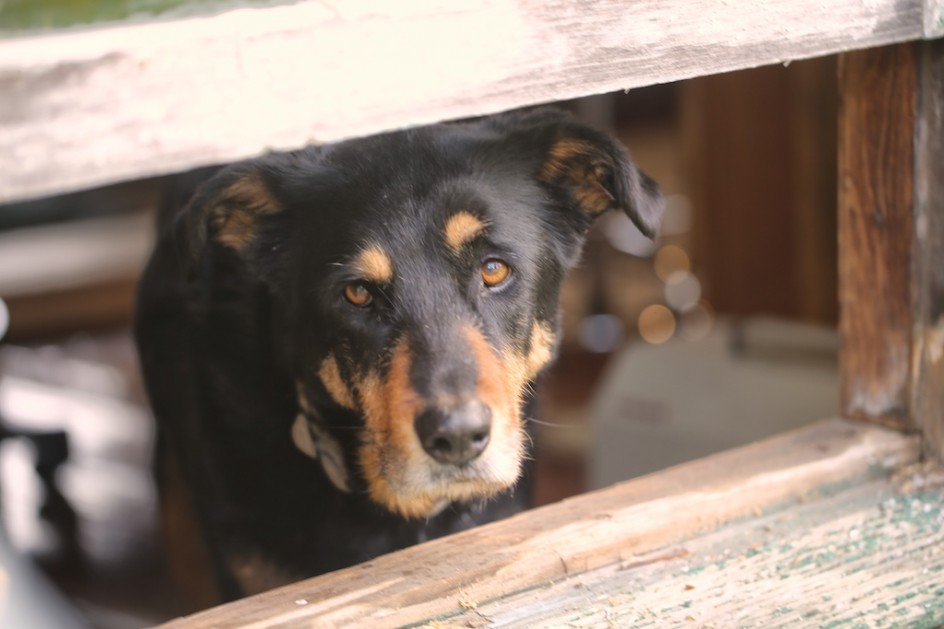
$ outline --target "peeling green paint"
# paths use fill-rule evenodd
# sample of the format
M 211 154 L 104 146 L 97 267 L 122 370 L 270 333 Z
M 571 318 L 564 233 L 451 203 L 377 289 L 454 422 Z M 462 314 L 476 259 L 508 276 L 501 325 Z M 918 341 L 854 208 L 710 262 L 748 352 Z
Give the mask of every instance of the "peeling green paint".
M 265 0 L 3 0 L 0 4 L 0 33 L 61 28 L 84 25 L 108 23 L 125 20 L 135 20 L 173 17 L 177 18 L 217 13 L 227 9 L 248 6 L 265 6 L 290 3 L 289 1 Z

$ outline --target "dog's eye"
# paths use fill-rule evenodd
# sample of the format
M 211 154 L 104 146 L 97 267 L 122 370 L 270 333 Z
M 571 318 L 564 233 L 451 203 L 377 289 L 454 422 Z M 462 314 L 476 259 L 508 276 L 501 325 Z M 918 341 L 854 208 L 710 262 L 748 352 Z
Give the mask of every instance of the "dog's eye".
M 348 302 L 356 306 L 362 307 L 366 307 L 372 302 L 373 298 L 370 291 L 365 283 L 359 281 L 347 284 L 344 288 L 343 293 Z
M 497 259 L 488 259 L 481 265 L 481 273 L 482 279 L 486 287 L 494 288 L 505 282 L 511 274 L 511 268 L 504 262 Z

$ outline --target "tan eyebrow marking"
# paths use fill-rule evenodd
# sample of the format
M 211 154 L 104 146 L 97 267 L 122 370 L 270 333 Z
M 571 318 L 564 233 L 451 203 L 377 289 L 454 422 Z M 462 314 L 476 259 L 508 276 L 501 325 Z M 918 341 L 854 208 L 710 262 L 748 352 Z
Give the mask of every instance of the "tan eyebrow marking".
M 359 273 L 367 280 L 378 283 L 389 283 L 393 278 L 393 265 L 389 256 L 379 247 L 375 245 L 371 245 L 359 253 L 355 259 L 354 264 Z
M 462 211 L 453 215 L 447 220 L 444 231 L 444 239 L 446 243 L 453 252 L 458 253 L 462 247 L 479 235 L 485 229 L 485 223 L 480 219 L 468 212 Z

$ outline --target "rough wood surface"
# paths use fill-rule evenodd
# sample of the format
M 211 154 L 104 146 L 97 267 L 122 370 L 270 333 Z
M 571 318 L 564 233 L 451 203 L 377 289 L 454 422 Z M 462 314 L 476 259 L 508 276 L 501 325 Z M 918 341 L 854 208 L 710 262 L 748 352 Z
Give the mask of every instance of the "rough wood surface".
M 611 566 L 550 583 L 538 589 L 476 604 L 462 614 L 439 622 L 439 626 L 523 628 L 542 627 L 632 627 L 636 629 L 678 627 L 794 628 L 799 627 L 908 627 L 912 629 L 939 627 L 944 618 L 944 475 L 940 470 L 915 467 L 902 473 L 847 485 L 830 487 L 806 497 L 804 502 L 747 519 L 668 547 L 636 562 Z
M 289 148 L 440 120 L 484 114 L 516 107 L 920 38 L 925 32 L 926 0 L 800 0 L 765 4 L 744 0 L 660 1 L 584 0 L 580 2 L 513 0 L 385 3 L 351 0 L 341 3 L 309 2 L 258 9 L 243 9 L 209 17 L 0 41 L 0 201 L 33 197 L 246 157 L 272 147 Z
M 882 422 L 902 429 L 913 427 L 910 404 L 912 331 L 911 261 L 914 228 L 912 215 L 916 78 L 916 45 L 907 44 L 845 54 L 840 61 L 839 181 L 839 264 L 841 407 L 845 416 Z
M 915 217 L 915 306 L 913 398 L 914 413 L 922 431 L 928 454 L 944 462 L 944 40 L 921 44 L 921 78 L 917 112 L 920 117 L 916 141 Z
M 608 567 L 628 568 L 671 558 L 659 555 L 678 544 L 738 519 L 798 501 L 823 488 L 879 476 L 918 460 L 918 439 L 880 428 L 833 419 L 769 440 L 516 516 L 510 519 L 377 558 L 365 564 L 319 577 L 169 623 L 167 629 L 365 626 L 374 628 L 442 624 L 487 602 L 522 595 L 541 606 L 547 600 L 541 590 L 558 581 Z
M 924 19 L 925 29 L 925 37 L 930 39 L 944 36 L 944 0 L 925 0 L 925 15 Z

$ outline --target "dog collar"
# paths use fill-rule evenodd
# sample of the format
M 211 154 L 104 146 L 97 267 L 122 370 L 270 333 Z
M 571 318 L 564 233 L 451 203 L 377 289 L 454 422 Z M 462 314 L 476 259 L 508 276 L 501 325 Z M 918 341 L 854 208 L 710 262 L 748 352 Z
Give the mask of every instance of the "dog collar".
M 308 400 L 301 383 L 297 383 L 297 395 L 300 411 L 292 425 L 291 434 L 293 443 L 302 453 L 319 462 L 327 477 L 336 488 L 345 493 L 351 493 L 350 476 L 344 461 L 343 451 L 339 443 L 319 423 L 319 416 Z

